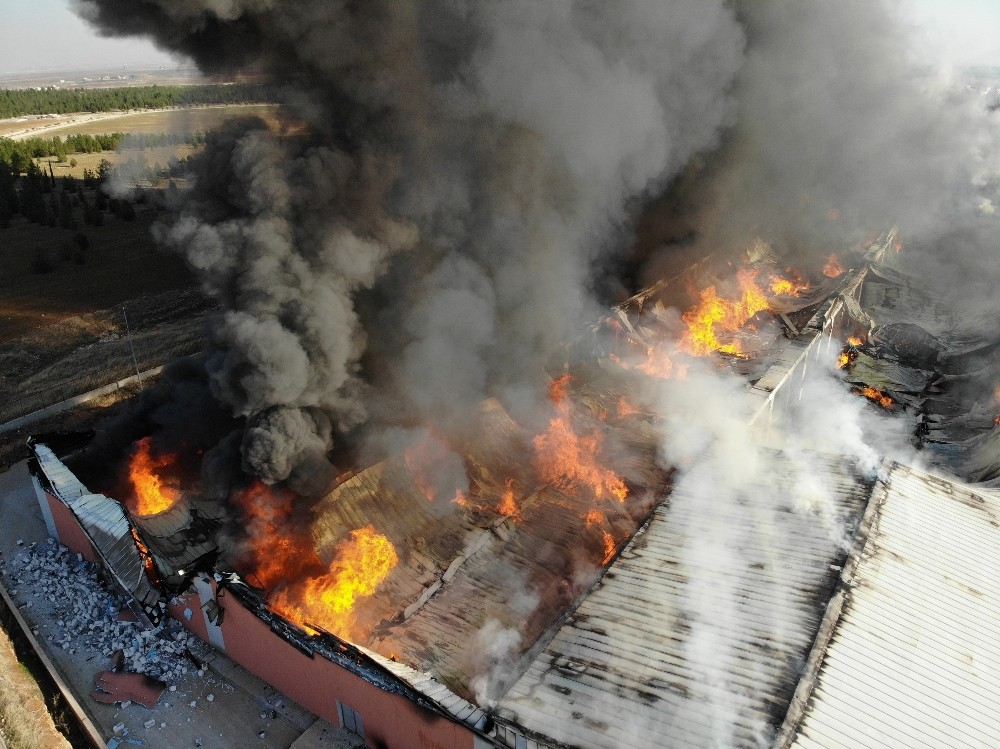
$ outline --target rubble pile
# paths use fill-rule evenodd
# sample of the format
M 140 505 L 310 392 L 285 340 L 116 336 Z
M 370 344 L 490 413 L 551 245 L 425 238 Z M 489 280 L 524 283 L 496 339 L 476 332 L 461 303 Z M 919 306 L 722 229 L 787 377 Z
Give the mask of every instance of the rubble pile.
M 110 659 L 119 649 L 124 655 L 123 669 L 172 683 L 190 671 L 197 670 L 208 647 L 167 616 L 158 627 L 145 628 L 127 613 L 126 598 L 113 596 L 99 580 L 95 566 L 49 537 L 43 544 L 31 543 L 12 561 L 7 564 L 5 572 L 13 587 L 11 592 L 24 602 L 23 609 L 43 605 L 49 612 L 45 636 L 52 645 L 70 651 L 99 652 Z

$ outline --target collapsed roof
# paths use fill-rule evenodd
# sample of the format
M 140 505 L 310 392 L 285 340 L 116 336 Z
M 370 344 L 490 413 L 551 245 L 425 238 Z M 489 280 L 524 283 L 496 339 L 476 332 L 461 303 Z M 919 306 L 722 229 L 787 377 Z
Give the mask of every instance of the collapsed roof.
M 784 725 L 782 739 L 806 748 L 837 745 L 815 738 L 850 712 L 838 659 L 860 657 L 851 644 L 873 636 L 860 622 L 888 616 L 879 627 L 904 626 L 896 594 L 866 602 L 863 617 L 851 607 L 853 586 L 878 573 L 887 518 L 913 502 L 930 528 L 939 512 L 960 525 L 958 506 L 937 497 L 967 491 L 895 465 L 875 486 L 840 457 L 812 455 L 808 464 L 830 490 L 841 534 L 795 506 L 796 479 L 772 450 L 777 470 L 765 484 L 745 486 L 735 515 L 715 515 L 698 473 L 718 469 L 710 460 L 693 469 L 668 495 L 669 475 L 658 465 L 649 414 L 622 415 L 609 429 L 626 448 L 619 469 L 629 482 L 627 502 L 585 500 L 555 483 L 530 480 L 527 432 L 495 401 L 486 401 L 457 451 L 472 483 L 466 504 L 432 502 L 406 457 L 396 454 L 347 478 L 312 507 L 311 537 L 318 557 L 327 560 L 350 530 L 374 523 L 391 541 L 401 559 L 372 595 L 358 600 L 352 613 L 358 636 L 353 644 L 315 627 L 313 636 L 269 609 L 264 593 L 231 574 L 222 581 L 277 632 L 304 651 L 320 653 L 369 680 L 449 712 L 455 719 L 482 726 L 487 710 L 497 719 L 496 739 L 507 746 L 618 747 L 625 737 L 638 745 L 707 746 L 717 739 L 725 722 L 737 746 L 752 746 Z M 843 380 L 886 395 L 895 410 L 913 423 L 914 438 L 934 449 L 937 461 L 979 481 L 1000 480 L 1000 440 L 986 396 L 976 399 L 961 384 L 973 378 L 998 343 L 957 322 L 913 277 L 888 265 L 892 231 L 870 246 L 855 270 L 771 312 L 778 330 L 755 356 L 726 358 L 722 363 L 745 379 L 755 414 L 770 414 L 781 397 L 790 398 L 810 361 L 851 336 Z M 156 602 L 156 588 L 135 578 L 142 550 L 114 550 L 136 539 L 126 515 L 109 520 L 107 498 L 89 494 L 41 444 L 35 452 L 58 496 L 72 507 L 108 561 L 138 600 Z M 206 533 L 180 509 L 134 525 L 158 562 L 179 574 L 183 566 L 212 564 Z M 629 346 L 650 344 L 670 322 L 653 288 L 624 303 L 609 316 Z M 607 411 L 608 397 L 594 380 L 576 393 L 595 413 Z M 969 490 L 968 504 L 996 528 L 990 493 Z M 956 535 L 956 553 L 941 563 L 958 574 L 968 550 Z M 897 552 L 904 558 L 928 557 L 934 538 Z M 920 576 L 893 579 L 908 591 L 928 584 L 922 563 Z M 516 513 L 499 509 L 506 488 L 518 495 Z M 618 355 L 594 341 L 599 369 Z M 856 554 L 841 573 L 852 540 L 868 555 L 860 566 Z M 708 554 L 684 554 L 693 539 L 707 539 Z M 693 614 L 696 609 L 720 615 L 707 629 Z M 730 552 L 749 562 L 734 571 L 722 562 Z M 994 590 L 982 602 L 953 600 L 955 606 L 993 606 Z M 501 654 L 485 652 L 500 633 L 508 644 Z M 719 650 L 720 658 L 707 668 L 703 648 Z M 727 590 L 732 606 L 712 602 L 718 590 Z M 600 506 L 601 524 L 588 523 L 588 509 Z M 935 496 L 909 486 L 910 476 Z

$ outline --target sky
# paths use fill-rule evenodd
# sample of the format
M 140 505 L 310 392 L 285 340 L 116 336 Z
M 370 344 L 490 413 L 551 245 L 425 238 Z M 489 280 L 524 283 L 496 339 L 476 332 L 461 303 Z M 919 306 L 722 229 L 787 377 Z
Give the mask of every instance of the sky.
M 915 25 L 918 34 L 926 38 L 928 61 L 933 62 L 935 56 L 946 63 L 957 67 L 971 65 L 1000 65 L 1000 0 L 899 0 L 900 11 Z
M 177 67 L 178 60 L 157 49 L 147 41 L 139 39 L 118 39 L 99 36 L 70 10 L 68 0 L 0 0 L 0 75 L 4 74 L 37 71 L 65 71 L 126 66 L 159 67 Z
M 0 0 L 0 74 L 33 71 L 86 69 L 124 66 L 175 67 L 179 61 L 140 39 L 112 39 L 98 36 L 71 11 L 68 0 Z M 928 56 L 927 63 L 939 62 L 958 67 L 969 65 L 1000 65 L 1000 0 L 895 0 L 905 18 L 913 24 L 921 39 L 919 54 Z

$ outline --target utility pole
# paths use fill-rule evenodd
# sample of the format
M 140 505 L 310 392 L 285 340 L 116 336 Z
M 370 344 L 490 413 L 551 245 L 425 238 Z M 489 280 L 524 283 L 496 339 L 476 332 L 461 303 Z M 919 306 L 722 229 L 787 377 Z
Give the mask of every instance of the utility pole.
M 137 382 L 141 392 L 142 388 L 142 384 L 139 370 L 135 354 L 125 307 L 123 304 L 122 310 L 126 328 L 127 338 L 136 373 Z

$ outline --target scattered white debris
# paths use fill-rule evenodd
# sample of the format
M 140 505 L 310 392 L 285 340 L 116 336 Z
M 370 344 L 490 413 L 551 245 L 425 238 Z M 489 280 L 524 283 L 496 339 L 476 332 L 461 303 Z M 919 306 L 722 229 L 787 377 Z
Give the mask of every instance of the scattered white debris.
M 126 670 L 151 676 L 170 683 L 177 681 L 188 672 L 190 653 L 205 659 L 211 649 L 169 617 L 165 617 L 159 626 L 146 629 L 138 621 L 119 621 L 119 612 L 126 608 L 127 599 L 114 596 L 99 581 L 95 567 L 50 538 L 43 544 L 28 544 L 5 568 L 6 575 L 16 581 L 24 603 L 22 608 L 30 608 L 34 600 L 48 602 L 49 613 L 46 637 L 53 647 L 70 651 L 99 652 L 109 659 L 116 650 L 123 650 Z M 39 626 L 32 630 L 38 635 Z
M 152 728 L 154 727 L 156 723 L 155 719 L 151 718 L 146 721 L 145 721 L 143 725 L 147 730 Z

